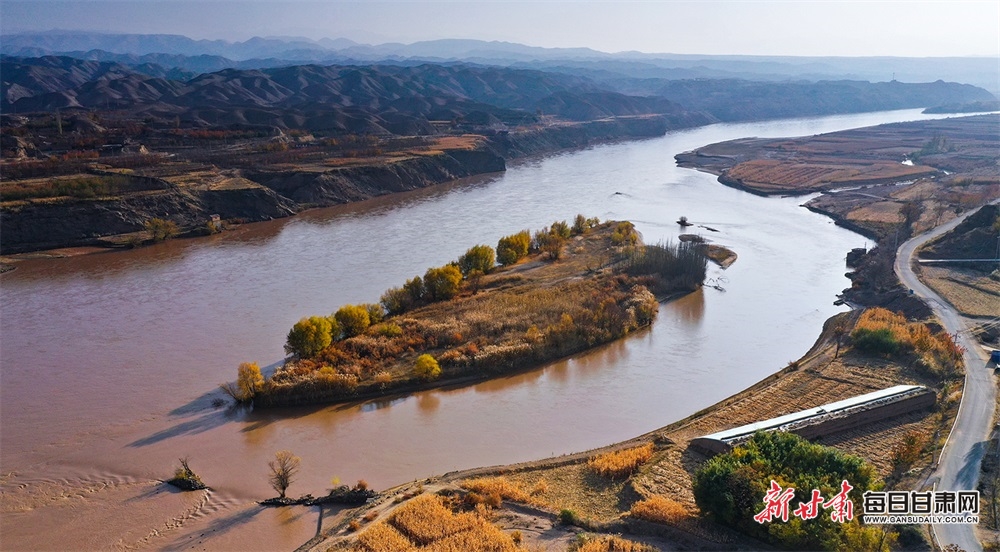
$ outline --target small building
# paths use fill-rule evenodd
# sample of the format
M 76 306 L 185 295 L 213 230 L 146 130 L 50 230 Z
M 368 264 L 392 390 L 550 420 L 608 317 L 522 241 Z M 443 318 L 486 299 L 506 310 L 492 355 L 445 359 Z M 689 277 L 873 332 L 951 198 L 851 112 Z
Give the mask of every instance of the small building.
M 690 442 L 690 446 L 711 456 L 720 453 L 731 451 L 733 447 L 747 441 L 756 431 L 787 431 L 809 439 L 823 436 L 930 407 L 936 403 L 936 395 L 934 391 L 923 386 L 911 385 L 899 385 L 893 387 L 762 421 L 722 431 L 694 439 Z
M 852 268 L 857 267 L 861 261 L 867 253 L 867 248 L 853 248 L 848 253 L 846 259 L 846 265 Z

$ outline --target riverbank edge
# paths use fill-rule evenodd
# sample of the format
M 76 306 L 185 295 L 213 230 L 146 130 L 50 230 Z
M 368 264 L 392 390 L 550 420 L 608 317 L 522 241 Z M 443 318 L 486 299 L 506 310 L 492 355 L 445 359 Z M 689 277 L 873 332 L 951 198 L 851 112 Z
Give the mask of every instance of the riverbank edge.
M 446 150 L 437 155 L 407 159 L 392 163 L 361 165 L 315 173 L 298 170 L 264 170 L 247 173 L 253 185 L 233 190 L 183 190 L 164 182 L 162 190 L 118 197 L 14 202 L 3 206 L 2 233 L 6 238 L 0 259 L 8 263 L 31 258 L 54 258 L 77 255 L 78 249 L 93 248 L 90 252 L 113 251 L 135 246 L 136 238 L 142 240 L 144 222 L 154 217 L 179 221 L 181 238 L 201 237 L 212 215 L 219 215 L 221 219 L 249 223 L 285 218 L 310 210 L 359 202 L 377 197 L 450 183 L 465 178 L 505 172 L 508 160 L 523 160 L 610 143 L 661 137 L 669 131 L 701 126 L 713 121 L 694 119 L 670 119 L 661 115 L 613 118 L 552 126 L 484 137 L 479 147 L 471 150 Z
M 401 484 L 379 492 L 382 502 L 394 496 L 410 496 L 415 490 L 445 488 L 460 489 L 460 482 L 465 479 L 509 475 L 524 472 L 546 470 L 584 463 L 595 456 L 652 443 L 658 452 L 676 444 L 665 435 L 738 401 L 774 383 L 789 373 L 807 369 L 810 363 L 818 358 L 835 341 L 834 330 L 835 321 L 844 317 L 856 318 L 858 310 L 834 315 L 826 320 L 819 335 L 808 351 L 796 361 L 752 384 L 748 387 L 676 421 L 628 439 L 584 451 L 569 453 L 558 456 L 503 465 L 496 465 L 456 470 Z M 631 519 L 624 518 L 619 523 L 591 528 L 599 533 L 617 532 L 666 538 L 673 542 L 685 542 L 697 549 L 710 550 L 722 550 L 719 545 L 677 526 L 646 522 L 632 523 Z M 330 528 L 301 545 L 296 552 L 325 550 L 333 543 L 349 537 L 347 533 L 351 515 L 339 515 Z M 532 505 L 514 504 L 516 508 L 526 508 L 556 520 L 559 512 Z M 720 526 L 724 532 L 730 529 Z M 504 503 L 503 508 L 512 507 Z

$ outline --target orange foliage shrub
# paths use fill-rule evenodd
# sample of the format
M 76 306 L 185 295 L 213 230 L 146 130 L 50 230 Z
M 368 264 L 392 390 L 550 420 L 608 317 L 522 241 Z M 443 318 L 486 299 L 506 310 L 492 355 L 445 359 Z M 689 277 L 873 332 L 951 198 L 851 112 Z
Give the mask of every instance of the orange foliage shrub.
M 641 446 L 607 453 L 591 458 L 588 462 L 588 467 L 597 474 L 610 478 L 628 476 L 637 471 L 641 465 L 648 461 L 653 455 L 653 444 L 649 443 Z

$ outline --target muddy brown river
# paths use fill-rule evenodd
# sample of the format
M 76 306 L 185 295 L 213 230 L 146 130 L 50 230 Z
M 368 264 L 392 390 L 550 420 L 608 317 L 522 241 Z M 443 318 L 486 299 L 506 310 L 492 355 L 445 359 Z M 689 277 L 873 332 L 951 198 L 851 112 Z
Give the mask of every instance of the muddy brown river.
M 805 135 L 927 117 L 916 110 L 899 111 L 746 124 L 724 124 L 670 133 L 660 138 L 593 147 L 513 164 L 507 172 L 343 207 L 311 211 L 290 219 L 250 225 L 209 238 L 173 241 L 132 251 L 23 262 L 0 278 L 0 533 L 3 550 L 177 549 L 292 550 L 312 537 L 324 522 L 315 508 L 261 510 L 254 501 L 274 495 L 266 482 L 267 462 L 277 450 L 289 449 L 302 458 L 301 474 L 288 490 L 291 495 L 324 493 L 336 480 L 351 484 L 362 478 L 377 489 L 457 469 L 530 460 L 584 450 L 636 436 L 686 416 L 744 388 L 800 357 L 813 343 L 825 319 L 842 309 L 833 305 L 835 294 L 846 287 L 844 255 L 867 241 L 800 207 L 806 198 L 762 198 L 722 186 L 714 176 L 676 167 L 673 155 L 710 143 L 747 136 L 773 137 Z M 302 316 L 331 313 L 344 303 L 375 302 L 384 290 L 456 258 L 471 246 L 526 228 L 535 229 L 578 214 L 634 221 L 648 243 L 676 238 L 682 231 L 673 221 L 683 215 L 697 225 L 691 229 L 738 252 L 740 258 L 728 271 L 709 266 L 710 287 L 662 306 L 655 326 L 619 342 L 522 374 L 474 385 L 346 405 L 255 412 L 213 407 L 218 383 L 234 379 L 238 363 L 252 360 L 271 367 L 282 361 L 284 334 Z M 176 493 L 157 482 L 170 477 L 182 456 L 212 488 L 210 492 Z

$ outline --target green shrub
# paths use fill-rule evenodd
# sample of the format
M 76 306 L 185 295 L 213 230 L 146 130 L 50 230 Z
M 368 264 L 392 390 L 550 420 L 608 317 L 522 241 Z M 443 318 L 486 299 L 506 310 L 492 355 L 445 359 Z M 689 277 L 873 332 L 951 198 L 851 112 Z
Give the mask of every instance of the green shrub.
M 369 311 L 365 306 L 359 305 L 345 305 L 336 311 L 334 317 L 345 339 L 362 334 L 371 325 Z
M 409 280 L 401 287 L 391 288 L 384 293 L 380 299 L 380 303 L 387 313 L 391 315 L 397 315 L 407 311 L 421 304 L 425 295 L 424 283 L 419 275 Z
M 891 329 L 887 328 L 870 329 L 864 328 L 858 328 L 851 335 L 854 346 L 858 349 L 867 353 L 885 355 L 889 356 L 894 355 L 900 350 L 900 342 L 896 340 Z
M 396 315 L 401 314 L 412 308 L 412 301 L 409 294 L 402 287 L 394 287 L 384 292 L 380 298 L 380 304 L 389 315 Z
M 622 221 L 617 224 L 611 238 L 613 244 L 620 246 L 636 245 L 640 239 L 636 231 L 633 223 L 626 221 Z
M 374 325 L 383 321 L 385 317 L 385 311 L 381 305 L 376 303 L 367 303 L 362 305 L 368 310 L 370 324 Z
M 535 233 L 534 238 L 534 245 L 536 249 L 545 254 L 552 260 L 556 260 L 560 258 L 562 250 L 567 238 L 546 228 Z
M 564 239 L 568 239 L 571 235 L 571 230 L 569 226 L 566 221 L 555 221 L 550 228 L 550 233 L 556 236 L 560 237 Z
M 423 299 L 426 290 L 423 281 L 420 276 L 416 276 L 408 281 L 404 284 L 403 289 L 409 296 L 412 302 L 416 303 Z
M 503 266 L 508 266 L 516 263 L 528 254 L 531 244 L 531 237 L 529 231 L 524 230 L 515 234 L 500 238 L 496 250 L 497 262 Z
M 314 316 L 307 318 L 303 318 L 292 327 L 288 334 L 285 347 L 286 352 L 302 358 L 313 358 L 332 343 L 334 334 L 339 334 L 339 329 L 336 325 L 336 321 L 327 317 Z
M 382 325 L 376 328 L 378 335 L 389 338 L 394 338 L 403 335 L 403 330 L 398 324 L 390 322 Z
M 425 274 L 423 284 L 425 294 L 428 300 L 433 301 L 447 300 L 458 294 L 462 279 L 462 275 L 458 267 L 454 265 L 446 265 L 442 267 L 429 269 Z
M 854 549 L 850 543 L 866 539 L 869 528 L 861 527 L 856 519 L 849 523 L 834 522 L 826 512 L 813 519 L 805 520 L 790 517 L 787 523 L 757 523 L 753 517 L 765 508 L 763 499 L 772 481 L 780 481 L 783 488 L 793 487 L 796 493 L 790 504 L 792 509 L 800 503 L 809 501 L 812 489 L 819 489 L 825 500 L 841 492 L 841 482 L 847 480 L 853 487 L 849 495 L 855 505 L 861 505 L 864 491 L 881 489 L 882 483 L 878 479 L 874 468 L 863 460 L 829 447 L 811 443 L 793 434 L 782 432 L 756 433 L 748 442 L 728 453 L 717 455 L 701 466 L 695 474 L 693 489 L 696 502 L 700 509 L 720 522 L 737 528 L 755 537 L 764 539 L 780 546 L 797 549 Z
M 472 272 L 477 270 L 484 274 L 488 274 L 493 268 L 496 261 L 496 257 L 493 248 L 487 245 L 475 245 L 459 258 L 458 262 L 458 266 L 463 276 L 467 276 Z
M 578 525 L 580 521 L 578 516 L 576 512 L 570 509 L 562 509 L 559 514 L 559 521 L 565 525 Z
M 176 236 L 178 232 L 178 225 L 172 221 L 158 218 L 153 218 L 145 222 L 145 228 L 151 235 L 153 241 L 157 242 L 166 240 Z

